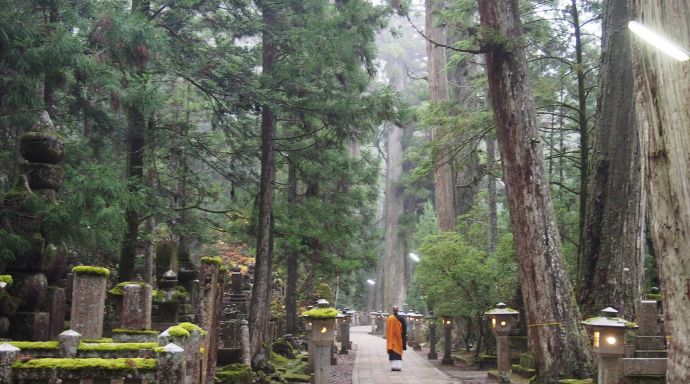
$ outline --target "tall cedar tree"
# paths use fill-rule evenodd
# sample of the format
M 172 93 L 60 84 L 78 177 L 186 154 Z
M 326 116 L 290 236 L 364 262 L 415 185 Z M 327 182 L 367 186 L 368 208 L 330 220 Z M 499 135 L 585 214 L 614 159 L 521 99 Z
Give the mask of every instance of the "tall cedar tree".
M 644 212 L 642 190 L 639 138 L 635 116 L 635 100 L 630 96 L 633 92 L 633 73 L 629 33 L 626 27 L 629 19 L 626 0 L 609 0 L 604 3 L 602 31 L 602 52 L 600 70 L 600 95 L 588 185 L 589 190 L 585 210 L 578 287 L 578 301 L 584 316 L 592 315 L 609 305 L 618 309 L 623 317 L 631 319 L 635 316 L 636 303 L 640 300 L 644 281 L 643 238 Z
M 690 312 L 690 266 L 687 253 L 690 248 L 690 170 L 690 159 L 687 152 L 690 147 L 690 113 L 687 102 L 690 98 L 690 70 L 687 62 L 678 62 L 661 53 L 654 47 L 639 42 L 633 52 L 638 121 L 642 126 L 642 158 L 645 163 L 645 186 L 648 195 L 654 251 L 658 258 L 665 311 L 668 357 L 666 381 L 670 383 L 690 383 L 690 322 L 686 318 Z M 628 3 L 632 12 L 632 18 L 655 30 L 660 31 L 681 46 L 690 47 L 690 3 L 686 1 L 630 0 Z
M 528 327 L 529 343 L 536 362 L 537 380 L 541 383 L 555 383 L 561 378 L 584 377 L 591 375 L 591 361 L 587 338 L 578 324 L 579 314 L 561 250 L 561 243 L 544 169 L 543 151 L 538 128 L 532 92 L 527 73 L 527 65 L 521 39 L 522 35 L 517 0 L 500 1 L 478 0 L 479 12 L 484 35 L 483 48 L 486 52 L 486 67 L 504 176 L 518 262 L 519 274 Z

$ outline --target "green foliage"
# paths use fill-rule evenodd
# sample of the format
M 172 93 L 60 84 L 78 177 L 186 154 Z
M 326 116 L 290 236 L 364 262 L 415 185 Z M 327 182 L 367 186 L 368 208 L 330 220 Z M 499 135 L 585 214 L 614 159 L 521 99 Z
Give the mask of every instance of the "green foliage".
M 72 269 L 73 274 L 80 274 L 93 275 L 98 276 L 109 277 L 110 272 L 107 268 L 90 266 L 77 266 Z
M 213 264 L 220 267 L 223 263 L 223 260 L 219 257 L 215 256 L 217 257 L 202 257 L 201 260 L 202 263 Z
M 448 232 L 426 237 L 420 248 L 421 260 L 415 274 L 415 282 L 420 285 L 436 313 L 452 316 L 464 316 L 475 318 L 497 301 L 512 297 L 515 290 L 516 278 L 516 266 L 512 252 L 504 253 L 500 251 L 490 255 L 470 244 L 461 234 L 454 232 Z
M 242 384 L 247 383 L 252 381 L 253 375 L 252 370 L 250 366 L 239 363 L 235 363 L 223 367 L 216 372 L 216 383 L 229 384 Z
M 14 363 L 12 369 L 53 369 L 76 370 L 102 369 L 109 370 L 154 370 L 156 367 L 156 359 L 138 358 L 120 358 L 112 359 L 90 358 L 40 358 L 29 360 L 25 362 L 18 361 Z

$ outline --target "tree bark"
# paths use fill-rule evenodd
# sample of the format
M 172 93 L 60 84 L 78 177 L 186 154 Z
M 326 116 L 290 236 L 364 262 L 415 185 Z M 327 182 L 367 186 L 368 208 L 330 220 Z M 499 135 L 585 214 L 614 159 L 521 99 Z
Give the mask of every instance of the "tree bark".
M 260 187 L 258 199 L 258 226 L 255 271 L 250 307 L 251 340 L 250 347 L 252 359 L 261 352 L 262 343 L 267 340 L 270 315 L 273 246 L 272 227 L 272 212 L 274 199 L 275 161 L 274 143 L 276 132 L 276 117 L 270 105 L 266 102 L 262 107 L 261 134 L 261 166 Z M 262 55 L 262 73 L 266 81 L 272 76 L 273 65 L 276 57 L 276 49 L 273 35 L 269 29 L 276 21 L 277 15 L 271 4 L 267 3 L 261 5 L 263 23 L 264 25 Z
M 600 69 L 600 96 L 591 163 L 592 167 L 588 183 L 589 193 L 585 208 L 584 224 L 581 241 L 578 292 L 580 308 L 585 317 L 595 314 L 608 305 L 620 310 L 622 317 L 634 319 L 636 304 L 642 297 L 644 281 L 643 230 L 644 220 L 641 177 L 639 139 L 635 117 L 635 100 L 630 96 L 633 92 L 633 75 L 629 33 L 626 26 L 628 21 L 627 0 L 608 0 L 604 5 L 602 32 L 602 55 Z
M 403 209 L 403 192 L 400 184 L 401 180 L 403 163 L 402 154 L 402 140 L 403 128 L 389 122 L 387 140 L 387 165 L 384 215 L 385 219 L 384 226 L 384 255 L 382 260 L 383 276 L 383 302 L 384 310 L 390 311 L 393 305 L 402 305 L 405 298 L 405 256 L 402 252 L 399 234 L 399 222 Z
M 563 378 L 583 378 L 591 373 L 588 340 L 577 322 L 579 315 L 561 251 L 561 243 L 544 168 L 543 152 L 537 122 L 532 92 L 527 73 L 527 65 L 522 44 L 517 0 L 504 1 L 478 0 L 481 25 L 495 31 L 499 37 L 483 42 L 483 48 L 486 52 L 486 67 L 499 147 L 502 159 L 503 173 L 514 236 L 530 346 L 535 358 L 538 383 L 554 383 Z
M 428 78 L 430 98 L 431 103 L 441 103 L 448 99 L 447 81 L 445 70 L 446 64 L 445 47 L 437 46 L 433 43 L 446 44 L 445 26 L 439 26 L 436 14 L 442 8 L 442 0 L 425 0 L 426 14 L 427 55 Z M 439 127 L 432 127 L 432 139 L 439 144 L 439 149 L 435 156 L 434 179 L 435 206 L 438 224 L 440 231 L 453 231 L 455 226 L 454 187 L 454 178 L 452 168 L 452 160 L 448 151 L 448 145 L 440 142 L 445 141 Z
M 486 139 L 487 157 L 487 163 L 489 168 L 489 172 L 487 172 L 488 186 L 487 197 L 489 232 L 488 254 L 493 254 L 496 249 L 498 241 L 498 227 L 497 204 L 496 177 L 492 174 L 491 170 L 496 159 L 495 148 L 495 139 L 492 135 Z
M 286 320 L 286 329 L 287 333 L 295 334 L 297 331 L 297 291 L 298 267 L 298 254 L 293 248 L 288 246 L 285 251 L 286 263 L 286 279 L 285 298 Z M 287 202 L 290 207 L 297 203 L 297 167 L 294 159 L 288 157 L 288 189 Z
M 690 159 L 687 152 L 690 147 L 690 110 L 687 105 L 690 98 L 690 68 L 687 62 L 678 62 L 636 38 L 633 55 L 638 121 L 641 125 L 645 188 L 648 194 L 654 251 L 658 258 L 666 321 L 668 357 L 666 381 L 670 383 L 690 383 L 690 322 L 686 319 L 690 313 L 690 265 L 687 254 L 690 244 L 690 171 Z M 686 1 L 640 0 L 629 0 L 632 18 L 654 30 L 659 31 L 682 47 L 690 47 L 690 3 Z

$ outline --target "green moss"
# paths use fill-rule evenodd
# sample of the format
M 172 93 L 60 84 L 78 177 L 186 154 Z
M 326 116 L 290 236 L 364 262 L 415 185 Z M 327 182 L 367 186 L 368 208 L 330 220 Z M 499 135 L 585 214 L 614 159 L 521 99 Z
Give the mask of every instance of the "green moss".
M 110 276 L 110 272 L 107 268 L 91 266 L 77 266 L 72 269 L 72 273 L 79 274 L 84 274 L 100 276 L 108 277 Z
M 314 308 L 310 310 L 302 313 L 302 316 L 314 319 L 329 319 L 334 318 L 338 315 L 339 311 L 334 308 Z
M 250 366 L 238 363 L 236 363 L 224 367 L 216 373 L 216 382 L 226 384 L 241 384 L 246 383 L 251 381 L 253 377 L 253 373 Z
M 189 299 L 189 294 L 184 287 L 180 286 L 176 286 L 174 291 L 172 297 L 173 300 L 179 302 L 183 302 Z
M 149 349 L 153 350 L 154 348 L 158 347 L 158 343 L 109 343 L 87 344 L 81 343 L 78 348 L 79 350 L 84 351 L 135 351 L 145 349 Z
M 311 382 L 311 377 L 308 375 L 304 374 L 300 374 L 288 372 L 283 375 L 283 378 L 289 382 L 302 382 L 307 383 Z
M 101 338 L 99 339 L 82 339 L 81 342 L 84 343 L 112 343 L 114 339 L 110 338 Z
M 139 330 L 123 329 L 117 328 L 119 329 L 113 329 L 112 332 L 114 334 L 129 334 L 148 335 L 158 335 L 159 333 L 158 331 L 152 330 Z
M 190 335 L 189 331 L 184 328 L 180 326 L 173 326 L 168 329 L 168 332 L 170 336 L 175 337 L 189 337 Z
M 91 358 L 41 358 L 29 360 L 25 362 L 16 362 L 13 366 L 14 369 L 61 369 L 70 370 L 93 369 L 120 370 L 128 370 L 132 369 L 145 370 L 154 370 L 156 367 L 156 359 L 134 358 L 121 358 L 113 359 Z
M 12 341 L 8 343 L 14 346 L 23 350 L 27 349 L 42 350 L 49 350 L 58 349 L 59 345 L 58 341 L 44 341 L 40 342 L 22 341 Z
M 202 263 L 214 264 L 220 267 L 223 263 L 223 261 L 220 257 L 216 256 L 217 257 L 202 257 L 201 260 Z
M 7 284 L 7 285 L 11 285 L 13 283 L 13 279 L 11 275 L 0 275 L 0 282 L 3 282 Z
M 146 283 L 145 282 L 133 281 L 126 281 L 128 282 L 123 282 L 119 283 L 114 287 L 112 289 L 108 290 L 109 293 L 114 295 L 121 296 L 124 294 L 124 286 L 134 284 L 142 286 L 146 285 Z M 152 294 L 153 296 L 153 292 L 152 290 Z
M 662 294 L 658 294 L 648 293 L 645 295 L 647 300 L 653 300 L 660 301 L 663 299 Z
M 206 335 L 206 333 L 202 328 L 195 324 L 188 322 L 184 322 L 177 325 L 177 326 L 182 328 L 188 331 L 189 332 L 193 332 L 191 331 L 195 330 L 199 331 L 202 335 Z

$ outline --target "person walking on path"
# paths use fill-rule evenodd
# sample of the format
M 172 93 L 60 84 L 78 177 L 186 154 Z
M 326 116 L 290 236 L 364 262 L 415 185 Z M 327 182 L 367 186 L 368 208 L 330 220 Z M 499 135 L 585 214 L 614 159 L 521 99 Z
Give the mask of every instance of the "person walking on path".
M 386 338 L 387 350 L 392 371 L 401 371 L 402 365 L 402 356 L 403 352 L 406 348 L 407 336 L 406 322 L 403 316 L 398 314 L 399 310 L 398 306 L 393 306 L 392 311 L 394 312 L 387 318 L 386 329 Z

